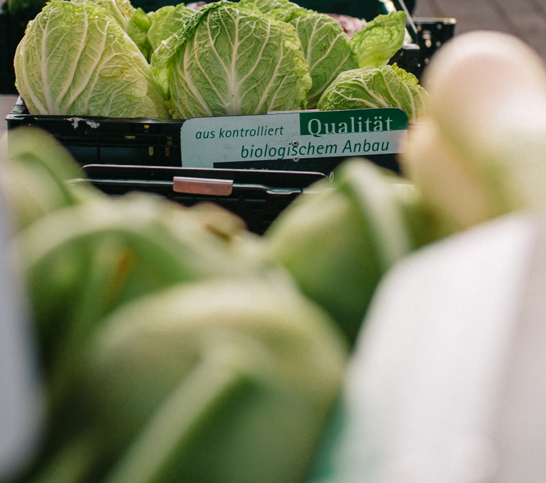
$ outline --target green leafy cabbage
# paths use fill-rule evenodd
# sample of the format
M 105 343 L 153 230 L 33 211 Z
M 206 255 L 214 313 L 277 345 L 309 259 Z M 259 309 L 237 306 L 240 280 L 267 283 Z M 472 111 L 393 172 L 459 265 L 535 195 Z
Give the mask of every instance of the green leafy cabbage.
M 318 109 L 324 111 L 350 109 L 361 109 L 391 107 L 398 108 L 404 111 L 410 121 L 414 121 L 423 111 L 428 94 L 423 87 L 419 85 L 418 80 L 414 75 L 400 68 L 395 64 L 372 68 L 361 68 L 341 73 L 324 92 L 318 103 Z
M 128 118 L 149 117 L 167 118 L 169 114 L 160 89 L 147 61 L 136 45 L 122 28 L 102 6 L 87 2 L 80 4 L 58 0 L 52 0 L 29 25 L 25 34 L 17 48 L 14 60 L 17 88 L 31 114 L 108 116 Z
M 308 70 L 309 66 L 303 55 L 300 42 L 293 27 L 286 23 L 276 21 L 249 9 L 242 8 L 231 2 L 222 1 L 207 5 L 191 18 L 186 27 L 162 43 L 152 56 L 151 66 L 169 100 L 169 107 L 173 117 L 184 119 L 198 117 L 253 114 L 262 114 L 272 111 L 306 109 L 306 95 L 312 83 Z

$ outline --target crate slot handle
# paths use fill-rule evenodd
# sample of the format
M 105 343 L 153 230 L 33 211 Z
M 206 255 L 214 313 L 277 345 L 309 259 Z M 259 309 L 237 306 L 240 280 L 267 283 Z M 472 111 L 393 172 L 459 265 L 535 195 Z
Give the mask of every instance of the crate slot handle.
M 227 179 L 195 178 L 197 177 L 173 177 L 173 191 L 179 193 L 194 194 L 220 196 L 229 196 L 233 190 L 233 180 Z

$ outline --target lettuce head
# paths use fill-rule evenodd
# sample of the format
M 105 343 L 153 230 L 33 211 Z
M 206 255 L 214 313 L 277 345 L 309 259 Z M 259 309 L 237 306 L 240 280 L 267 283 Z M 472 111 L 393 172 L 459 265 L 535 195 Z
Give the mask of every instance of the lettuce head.
M 78 4 L 60 0 L 51 0 L 28 26 L 25 34 L 17 48 L 14 60 L 17 88 L 31 114 L 104 116 L 108 117 L 127 118 L 151 117 L 168 118 L 169 114 L 161 91 L 147 61 L 136 45 L 120 25 L 104 7 L 90 2 Z
M 152 55 L 151 66 L 168 98 L 169 108 L 174 118 L 186 119 L 196 117 L 256 114 L 264 114 L 270 111 L 279 111 L 303 109 L 307 108 L 306 95 L 312 84 L 308 64 L 303 55 L 300 42 L 293 26 L 267 17 L 256 10 L 248 9 L 226 0 L 207 5 L 198 11 L 183 28 L 161 44 Z

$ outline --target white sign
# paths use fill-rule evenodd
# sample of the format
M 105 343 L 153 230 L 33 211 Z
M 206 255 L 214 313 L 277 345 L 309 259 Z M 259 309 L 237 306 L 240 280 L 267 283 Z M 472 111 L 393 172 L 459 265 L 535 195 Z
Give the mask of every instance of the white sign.
M 197 118 L 189 119 L 181 125 L 181 139 L 182 165 L 188 167 L 213 168 L 216 163 L 247 161 L 255 161 L 258 168 L 261 161 L 331 157 L 344 157 L 399 153 L 407 138 L 407 118 L 403 111 L 391 108 L 375 109 L 317 112 L 319 111 L 303 111 L 262 115 Z

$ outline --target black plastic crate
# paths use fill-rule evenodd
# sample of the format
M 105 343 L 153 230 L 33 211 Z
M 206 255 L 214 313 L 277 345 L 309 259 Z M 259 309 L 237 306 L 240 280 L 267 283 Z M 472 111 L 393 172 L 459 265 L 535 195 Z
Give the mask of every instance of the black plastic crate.
M 7 119 L 8 130 L 23 126 L 33 126 L 43 129 L 57 138 L 82 166 L 90 164 L 128 165 L 185 167 L 181 146 L 181 128 L 184 120 L 152 119 L 124 119 L 77 116 L 30 115 L 20 97 Z M 214 164 L 216 168 L 243 169 L 263 169 L 283 171 L 298 171 L 319 172 L 329 175 L 347 156 L 332 156 L 330 157 L 304 158 L 298 160 L 286 159 L 267 161 L 252 160 Z M 380 166 L 395 171 L 399 171 L 396 154 L 370 154 L 365 157 Z
M 164 119 L 120 119 L 103 117 L 31 115 L 20 97 L 6 119 L 8 130 L 23 126 L 33 126 L 43 129 L 57 138 L 72 154 L 81 165 L 100 163 L 101 164 L 115 164 L 181 166 L 180 129 L 183 121 Z
M 237 215 L 244 220 L 249 230 L 261 236 L 282 211 L 300 195 L 313 195 L 308 189 L 313 183 L 326 178 L 325 174 L 314 172 L 294 172 L 267 170 L 207 169 L 142 166 L 98 165 L 94 164 L 82 167 L 89 181 L 107 195 L 118 196 L 134 191 L 153 193 L 186 206 L 192 206 L 201 202 L 208 202 L 216 204 Z
M 417 36 L 422 62 L 421 70 L 418 77 L 421 77 L 422 71 L 430 61 L 435 52 L 445 43 L 455 36 L 456 19 L 452 18 L 415 18 L 414 22 L 417 29 Z

